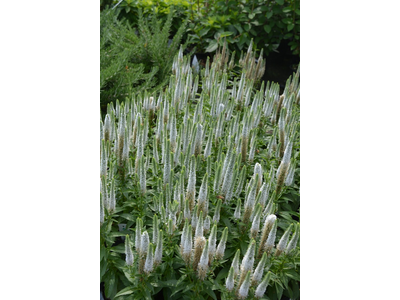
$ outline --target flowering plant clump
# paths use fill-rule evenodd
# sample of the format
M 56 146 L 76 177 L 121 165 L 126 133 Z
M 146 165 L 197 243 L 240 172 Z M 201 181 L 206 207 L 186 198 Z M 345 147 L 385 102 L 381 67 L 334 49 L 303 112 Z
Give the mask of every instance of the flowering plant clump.
M 100 117 L 100 281 L 104 283 L 106 297 L 112 299 L 279 299 L 284 295 L 293 299 L 299 299 L 300 250 L 298 241 L 300 237 L 299 190 L 299 109 L 300 99 L 299 70 L 288 79 L 282 95 L 277 84 L 260 82 L 264 67 L 250 48 L 240 66 L 236 66 L 225 47 L 201 68 L 195 59 L 185 57 L 181 49 L 174 60 L 168 87 L 158 94 L 135 94 L 121 102 L 109 103 L 106 114 Z

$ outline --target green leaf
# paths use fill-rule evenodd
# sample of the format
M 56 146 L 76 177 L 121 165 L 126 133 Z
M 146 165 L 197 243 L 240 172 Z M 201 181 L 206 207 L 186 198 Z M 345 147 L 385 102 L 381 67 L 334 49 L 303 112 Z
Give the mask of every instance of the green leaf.
M 268 19 L 272 17 L 273 13 L 273 11 L 270 11 L 266 13 L 266 16 Z
M 226 37 L 232 35 L 233 33 L 234 32 L 227 31 L 225 32 L 221 32 L 219 35 L 220 38 Z
M 295 24 L 290 24 L 287 26 L 287 30 L 290 31 L 294 28 Z
M 243 10 L 247 12 L 247 13 L 251 13 L 251 12 L 250 8 L 246 6 L 246 8 L 245 6 Z
M 116 293 L 117 287 L 117 279 L 114 272 L 113 271 L 109 271 L 111 272 L 107 273 L 104 279 L 105 287 L 105 293 L 106 297 L 111 298 L 113 298 Z
M 274 286 L 276 287 L 277 297 L 279 299 L 281 299 L 283 293 L 283 289 L 281 285 L 277 284 Z
M 278 5 L 283 5 L 284 4 L 284 0 L 276 0 L 276 3 L 280 4 Z
M 300 277 L 298 273 L 294 270 L 293 269 L 289 270 L 285 273 L 287 277 L 291 278 L 297 281 L 300 281 Z
M 216 295 L 213 290 L 207 288 L 203 290 L 211 297 L 216 300 L 218 300 L 216 296 Z
M 293 299 L 297 299 L 299 296 L 300 295 L 299 286 L 298 282 L 295 282 L 291 281 L 293 294 Z
M 194 284 L 192 283 L 190 284 L 188 284 L 182 292 L 183 295 L 186 291 L 187 291 L 192 289 L 194 286 Z
M 209 31 L 210 29 L 210 27 L 206 28 L 202 28 L 204 29 L 200 30 L 199 35 L 201 37 L 205 36 Z
M 100 262 L 106 254 L 106 249 L 104 245 L 101 245 L 100 250 Z
M 108 259 L 103 259 L 100 264 L 100 281 L 102 281 L 102 278 L 106 272 L 108 267 L 107 260 Z
M 248 16 L 249 19 L 253 19 L 255 17 L 255 13 L 250 13 Z
M 125 232 L 120 232 L 114 231 L 110 233 L 109 236 L 110 237 L 112 238 L 117 237 L 122 237 L 126 236 L 126 232 L 124 233 Z
M 134 221 L 135 223 L 136 219 L 133 215 L 128 213 L 125 213 L 120 216 L 125 219 L 130 221 Z
M 218 44 L 216 40 L 212 40 L 209 44 L 205 51 L 206 52 L 213 52 L 218 48 Z
M 175 288 L 170 296 L 171 297 L 173 296 L 182 290 L 187 286 L 185 285 L 181 285 L 180 287 L 176 287 L 176 290 Z
M 268 25 L 264 25 L 264 30 L 268 33 L 272 32 L 271 31 L 271 27 Z
M 285 288 L 286 290 L 288 287 L 288 280 L 287 276 L 284 275 L 280 277 L 281 281 L 282 281 L 283 285 Z
M 123 243 L 121 244 L 120 244 L 111 248 L 112 251 L 119 253 L 125 254 L 125 244 Z
M 174 279 L 173 280 L 169 280 L 161 282 L 162 285 L 165 286 L 171 287 L 176 286 L 176 285 L 178 281 L 179 280 Z
M 290 7 L 286 7 L 282 9 L 282 12 L 285 13 L 291 12 L 291 8 Z
M 216 281 L 218 281 L 226 277 L 227 277 L 227 276 L 229 272 L 230 267 L 228 266 L 226 267 L 219 272 L 216 278 Z
M 116 298 L 120 296 L 132 294 L 133 292 L 132 288 L 131 287 L 127 287 L 123 289 L 116 294 L 115 297 Z

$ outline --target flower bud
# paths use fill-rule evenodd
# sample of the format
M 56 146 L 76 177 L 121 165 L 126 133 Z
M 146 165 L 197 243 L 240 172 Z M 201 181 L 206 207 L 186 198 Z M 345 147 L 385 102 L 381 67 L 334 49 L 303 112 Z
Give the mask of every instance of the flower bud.
M 109 212 L 113 212 L 115 209 L 116 204 L 115 193 L 115 182 L 114 177 L 111 182 L 110 194 L 109 201 Z
M 292 237 L 286 249 L 285 250 L 285 254 L 290 254 L 296 247 L 298 241 L 299 235 L 299 225 L 295 226 L 295 232 Z
M 152 271 L 154 266 L 153 263 L 154 256 L 153 251 L 153 244 L 150 243 L 148 246 L 147 255 L 144 267 L 144 271 L 147 275 L 148 274 Z
M 255 297 L 259 299 L 260 298 L 262 298 L 268 285 L 269 281 L 271 277 L 271 272 L 268 272 L 262 281 L 257 288 L 255 292 Z
M 197 202 L 198 202 L 199 210 L 204 212 L 204 216 L 208 214 L 208 205 L 207 192 L 208 178 L 208 174 L 206 173 L 203 178 L 203 180 L 200 189 Z
M 239 265 L 240 253 L 240 249 L 238 249 L 235 254 L 233 261 L 232 260 L 232 265 L 230 265 L 234 268 L 234 272 L 235 278 L 239 273 Z
M 204 235 L 203 230 L 204 232 L 203 227 L 203 212 L 200 212 L 200 214 L 198 218 L 197 223 L 195 234 L 195 238 L 200 237 Z
M 237 201 L 237 203 L 234 213 L 234 218 L 238 220 L 239 219 L 241 218 L 241 202 L 240 197 Z
M 238 293 L 238 298 L 241 299 L 246 299 L 248 295 L 250 285 L 250 281 L 251 271 L 248 271 L 243 282 L 240 287 Z
M 261 280 L 263 273 L 266 261 L 267 261 L 267 253 L 264 253 L 261 259 L 256 268 L 252 277 L 252 285 L 254 285 L 258 284 Z
M 249 271 L 252 271 L 254 263 L 255 245 L 255 241 L 256 240 L 252 239 L 249 245 L 245 255 L 242 261 L 240 268 L 240 276 L 239 285 L 241 285 L 244 279 L 244 278 Z
M 208 234 L 208 233 L 210 230 L 211 217 L 209 216 L 207 216 L 204 221 L 203 227 L 204 229 L 204 234 Z
M 141 246 L 141 238 L 142 220 L 139 218 L 137 218 L 136 225 L 136 229 L 135 244 L 135 248 L 138 253 L 140 252 Z
M 134 259 L 132 249 L 130 245 L 130 240 L 129 235 L 126 235 L 125 240 L 125 247 L 126 263 L 128 266 L 132 266 L 133 264 Z
M 250 237 L 254 239 L 256 238 L 259 230 L 260 223 L 261 209 L 261 205 L 258 204 L 256 210 L 252 224 L 250 232 Z
M 234 282 L 235 272 L 233 267 L 231 267 L 229 271 L 228 276 L 226 280 L 226 285 L 225 285 L 227 289 L 227 290 L 231 292 L 234 288 Z
M 289 238 L 293 224 L 290 224 L 290 225 L 285 232 L 281 238 L 276 248 L 277 248 L 277 250 L 275 254 L 277 256 L 279 256 L 286 248 Z
M 222 236 L 219 244 L 216 250 L 215 256 L 217 260 L 221 260 L 223 258 L 225 250 L 228 234 L 228 229 L 226 226 L 223 232 L 222 231 Z
M 198 265 L 198 277 L 200 280 L 204 280 L 205 277 L 208 269 L 209 253 L 209 241 L 207 241 L 202 252 L 202 253 L 199 264 Z
M 195 238 L 194 245 L 193 265 L 194 270 L 198 270 L 197 269 L 200 259 L 202 253 L 205 245 L 206 243 L 206 239 L 203 237 L 205 236 L 199 236 Z
M 163 240 L 163 232 L 164 231 L 160 230 L 157 239 L 157 244 L 154 257 L 154 267 L 159 266 L 157 265 L 161 264 L 162 258 Z
M 214 214 L 213 218 L 213 222 L 218 223 L 220 218 L 220 211 L 222 203 L 222 201 L 223 200 L 219 199 L 218 200 Z
M 269 254 L 274 246 L 275 241 L 276 237 L 277 226 L 277 222 L 275 222 L 272 227 L 271 231 L 270 231 L 267 239 L 264 246 L 264 251 L 268 252 Z
M 210 258 L 209 260 L 211 265 L 214 256 L 216 250 L 216 246 L 217 230 L 217 226 L 215 223 L 214 226 L 213 225 L 208 241 L 209 239 L 209 253 Z

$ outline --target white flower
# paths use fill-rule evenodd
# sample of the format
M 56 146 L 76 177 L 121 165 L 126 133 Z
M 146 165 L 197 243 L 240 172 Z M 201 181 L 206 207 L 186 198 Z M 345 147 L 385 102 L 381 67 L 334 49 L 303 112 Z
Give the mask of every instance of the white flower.
M 126 235 L 125 240 L 125 250 L 126 260 L 126 264 L 130 266 L 133 265 L 134 258 L 133 255 L 132 250 L 130 244 L 130 240 L 129 235 Z
M 136 228 L 135 245 L 136 250 L 139 254 L 141 247 L 141 221 L 143 221 L 139 218 L 137 218 L 136 224 Z
M 115 210 L 116 203 L 115 192 L 115 184 L 114 177 L 111 182 L 110 194 L 109 201 L 109 211 L 111 212 Z
M 250 284 L 250 279 L 251 271 L 248 271 L 244 280 L 241 286 L 240 287 L 238 294 L 238 298 L 240 299 L 244 299 L 247 298 L 249 290 Z
M 287 246 L 287 247 L 285 251 L 286 254 L 290 254 L 291 251 L 296 248 L 297 242 L 298 242 L 299 234 L 299 226 L 295 226 L 295 232 L 292 237 L 292 238 Z
M 234 269 L 234 273 L 236 277 L 239 273 L 239 265 L 240 253 L 240 249 L 238 249 L 235 254 L 234 258 L 232 262 L 232 266 Z
M 221 239 L 216 250 L 216 255 L 215 253 L 216 259 L 222 259 L 224 255 L 226 244 L 227 239 L 228 235 L 228 229 L 229 228 L 225 227 L 224 231 L 223 231 Z
M 140 251 L 142 255 L 145 254 L 148 249 L 149 243 L 149 236 L 147 231 L 144 231 L 141 236 L 140 249 Z
M 209 238 L 209 250 L 210 262 L 213 257 L 215 253 L 216 249 L 216 241 L 217 229 L 217 225 L 215 224 L 211 230 L 211 232 Z
M 277 252 L 276 254 L 277 256 L 286 249 L 287 244 L 288 242 L 292 227 L 292 224 L 290 224 L 290 225 L 285 232 L 281 238 L 276 248 L 277 248 Z
M 240 219 L 241 215 L 241 201 L 242 200 L 238 199 L 236 207 L 234 213 L 234 218 L 236 219 Z
M 256 240 L 252 239 L 249 245 L 245 255 L 243 259 L 240 267 L 241 277 L 246 275 L 248 271 L 252 271 L 254 263 L 255 245 L 255 241 Z
M 192 67 L 195 73 L 195 74 L 199 73 L 199 65 L 196 55 L 194 55 L 192 62 Z
M 156 266 L 160 264 L 162 260 L 162 256 L 163 242 L 163 232 L 164 231 L 160 230 L 158 235 L 157 244 L 154 257 L 154 265 Z
M 263 272 L 265 265 L 265 264 L 267 260 L 267 253 L 264 252 L 264 253 L 259 263 L 256 268 L 252 277 L 252 284 L 254 285 L 260 282 L 261 278 L 262 278 Z
M 253 177 L 256 178 L 256 174 L 258 174 L 257 190 L 259 190 L 261 186 L 263 178 L 262 168 L 260 164 L 258 163 L 256 163 L 254 169 L 254 173 Z
M 259 205 L 257 205 L 257 209 L 253 220 L 250 232 L 250 236 L 253 238 L 256 238 L 257 234 L 258 234 L 260 222 L 261 210 L 261 206 Z
M 273 247 L 274 247 L 275 239 L 276 239 L 277 223 L 275 222 L 272 227 L 271 231 L 270 231 L 264 247 L 265 251 L 270 252 Z
M 203 236 L 203 212 L 200 212 L 198 219 L 196 228 L 195 232 L 195 236 L 196 238 L 199 237 Z
M 232 291 L 234 288 L 234 280 L 235 272 L 233 267 L 231 267 L 229 271 L 228 276 L 226 280 L 226 287 L 228 291 Z
M 209 241 L 207 241 L 204 248 L 201 256 L 200 261 L 198 265 L 198 276 L 200 280 L 204 280 L 205 277 L 208 269 L 209 253 Z
M 260 283 L 255 292 L 255 296 L 256 298 L 260 298 L 263 297 L 264 294 L 271 276 L 271 272 L 268 272 L 261 283 Z
M 153 269 L 153 256 L 154 258 L 153 249 L 153 244 L 150 243 L 148 246 L 146 259 L 144 268 L 144 272 L 147 274 L 149 274 Z

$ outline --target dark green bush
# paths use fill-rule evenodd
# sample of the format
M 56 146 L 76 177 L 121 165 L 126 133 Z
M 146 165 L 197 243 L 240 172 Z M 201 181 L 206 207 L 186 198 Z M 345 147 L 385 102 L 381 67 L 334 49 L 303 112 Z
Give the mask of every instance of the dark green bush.
M 299 10 L 300 4 L 299 0 L 279 0 L 275 1 L 255 0 L 248 1 L 244 0 L 240 1 L 226 0 L 228 1 L 209 1 L 207 6 L 202 7 L 191 24 L 190 42 L 199 44 L 199 47 L 203 49 L 207 52 L 214 52 L 218 44 L 221 45 L 225 37 L 231 49 L 239 53 L 243 48 L 247 48 L 253 38 L 256 50 L 262 48 L 267 56 L 269 52 L 277 50 L 280 44 L 283 39 L 288 39 L 293 54 L 299 54 L 299 31 L 300 22 L 299 18 L 300 12 Z
M 188 41 L 191 46 L 197 48 L 197 52 L 215 52 L 218 45 L 222 46 L 223 39 L 226 38 L 230 50 L 238 53 L 249 46 L 252 38 L 256 49 L 264 48 L 264 54 L 268 55 L 271 51 L 277 51 L 282 40 L 287 40 L 293 55 L 299 55 L 300 47 L 300 0 L 277 0 L 273 1 L 259 0 L 204 0 L 191 2 L 179 0 L 124 0 L 119 4 L 117 9 L 134 24 L 137 22 L 137 9 L 142 8 L 147 15 L 153 12 L 158 14 L 159 18 L 164 18 L 169 11 L 169 7 L 175 7 L 178 18 L 173 27 L 180 26 L 179 18 L 189 17 Z M 120 2 L 115 0 L 114 4 Z
M 125 19 L 119 20 L 117 10 L 105 9 L 101 12 L 100 25 L 100 101 L 103 106 L 108 103 L 117 99 L 123 99 L 133 93 L 145 90 L 150 91 L 159 89 L 166 85 L 169 79 L 173 58 L 178 51 L 186 24 L 185 20 L 172 38 L 170 39 L 172 21 L 174 11 L 171 9 L 165 21 L 161 22 L 155 14 L 145 18 L 140 10 L 138 10 L 138 22 L 136 27 L 131 26 Z

